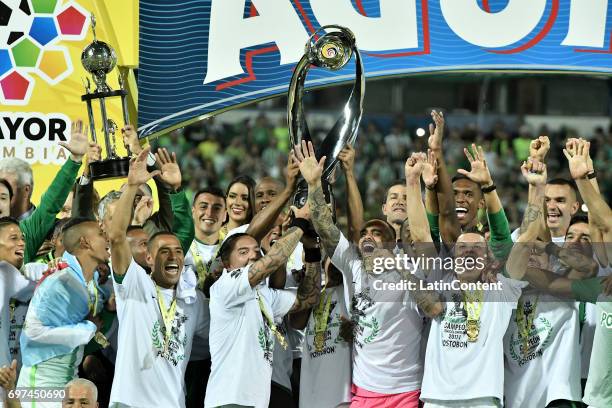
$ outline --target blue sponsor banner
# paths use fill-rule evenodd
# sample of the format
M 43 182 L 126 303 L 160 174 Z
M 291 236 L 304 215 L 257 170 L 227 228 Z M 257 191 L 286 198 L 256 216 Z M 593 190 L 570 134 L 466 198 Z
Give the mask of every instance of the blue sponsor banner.
M 612 26 L 608 0 L 289 0 L 140 0 L 140 54 L 138 79 L 139 97 L 139 137 L 151 136 L 236 106 L 284 93 L 288 87 L 294 66 L 301 57 L 306 43 L 313 32 L 323 25 L 336 24 L 348 27 L 355 33 L 368 77 L 403 75 L 420 72 L 510 70 L 603 73 L 612 73 Z M 355 66 L 351 63 L 339 71 L 311 69 L 306 84 L 308 88 L 353 80 Z

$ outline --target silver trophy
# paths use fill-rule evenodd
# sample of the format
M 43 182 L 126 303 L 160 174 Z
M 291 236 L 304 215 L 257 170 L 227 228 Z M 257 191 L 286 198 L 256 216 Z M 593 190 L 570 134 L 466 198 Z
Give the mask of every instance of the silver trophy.
M 298 63 L 292 77 L 288 93 L 288 125 L 290 141 L 293 146 L 298 145 L 303 141 L 312 141 L 305 118 L 302 100 L 306 75 L 311 66 L 315 66 L 332 70 L 338 70 L 344 67 L 355 54 L 355 72 L 356 78 L 349 98 L 340 117 L 319 146 L 315 147 L 316 159 L 326 156 L 322 178 L 323 189 L 327 202 L 331 204 L 333 213 L 335 208 L 332 189 L 329 181 L 339 161 L 338 156 L 340 152 L 345 146 L 354 144 L 363 112 L 363 103 L 365 88 L 365 78 L 361 56 L 356 44 L 354 34 L 347 28 L 335 25 L 330 25 L 322 27 L 313 33 L 305 47 L 305 53 Z M 306 203 L 308 191 L 307 182 L 300 176 L 298 180 L 294 202 L 297 207 L 301 207 Z M 319 36 L 325 30 L 332 30 Z
M 93 180 L 122 177 L 127 176 L 129 168 L 129 157 L 121 157 L 117 155 L 115 134 L 118 128 L 114 120 L 108 117 L 106 106 L 106 98 L 121 97 L 124 124 L 130 124 L 127 106 L 127 92 L 124 88 L 124 79 L 119 75 L 120 90 L 112 90 L 106 82 L 107 75 L 112 72 L 116 65 L 117 59 L 114 49 L 107 43 L 97 40 L 95 31 L 96 23 L 95 17 L 92 13 L 91 23 L 94 39 L 83 51 L 81 57 L 81 62 L 85 70 L 91 74 L 96 88 L 92 93 L 89 79 L 84 80 L 85 94 L 81 96 L 82 101 L 86 102 L 88 113 L 91 137 L 94 143 L 97 143 L 96 127 L 92 104 L 95 99 L 99 101 L 102 123 L 102 129 L 106 151 L 106 158 L 89 164 L 90 170 L 90 175 Z

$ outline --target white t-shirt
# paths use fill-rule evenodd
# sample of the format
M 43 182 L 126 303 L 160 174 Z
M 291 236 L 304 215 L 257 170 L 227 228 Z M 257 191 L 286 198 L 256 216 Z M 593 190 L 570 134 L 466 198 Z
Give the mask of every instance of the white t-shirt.
M 27 279 L 11 264 L 5 261 L 0 261 L 0 367 L 11 364 L 11 355 L 9 349 L 9 342 L 10 316 L 9 309 L 11 297 L 15 296 L 20 292 L 26 290 L 31 286 L 33 287 L 35 283 Z M 4 395 L 4 389 L 0 386 L 0 401 L 3 401 Z
M 503 402 L 504 367 L 503 348 L 503 338 L 512 314 L 525 283 L 498 275 L 497 280 L 502 284 L 502 290 L 488 290 L 483 292 L 479 334 L 476 342 L 469 342 L 466 330 L 467 313 L 464 299 L 461 292 L 454 294 L 446 293 L 453 298 L 447 299 L 444 314 L 432 320 L 427 346 L 425 362 L 425 370 L 421 392 L 421 399 L 426 402 L 469 400 L 481 398 L 496 398 Z M 449 282 L 457 278 L 453 272 L 431 272 L 427 280 Z
M 277 340 L 274 344 L 273 353 L 273 371 L 271 381 L 281 386 L 290 392 L 292 391 L 291 376 L 293 369 L 293 352 L 289 334 L 289 323 L 287 317 L 275 322 L 277 328 L 286 340 L 288 344 L 287 348 L 284 348 Z
M 17 360 L 17 373 L 21 368 L 20 338 L 27 314 L 29 303 L 33 295 L 36 284 L 41 278 L 43 274 L 48 268 L 47 264 L 35 262 L 31 262 L 24 265 L 22 269 L 23 274 L 27 280 L 31 281 L 27 288 L 14 295 L 10 302 L 15 301 L 14 306 L 14 310 L 10 310 L 10 326 L 8 340 L 10 356 L 9 361 Z
M 341 285 L 326 289 L 325 296 L 330 296 L 330 310 L 324 344 L 321 350 L 317 350 L 314 343 L 315 335 L 315 323 L 314 314 L 311 312 L 305 331 L 304 351 L 302 355 L 299 396 L 300 408 L 318 407 L 323 408 L 334 408 L 343 403 L 351 402 L 351 345 L 343 340 L 340 336 L 341 316 L 348 320 L 350 315 L 345 300 L 344 289 Z
M 331 259 L 332 263 L 343 273 L 346 301 L 351 304 L 351 311 L 356 324 L 356 331 L 353 346 L 353 369 L 352 380 L 355 385 L 368 391 L 385 394 L 394 394 L 420 390 L 423 370 L 420 348 L 422 338 L 423 320 L 417 309 L 416 303 L 411 298 L 408 291 L 386 291 L 374 297 L 373 282 L 379 278 L 399 282 L 398 271 L 385 272 L 380 275 L 367 274 L 356 248 L 341 234 L 339 242 Z
M 506 406 L 510 408 L 530 406 L 544 406 L 557 399 L 580 401 L 581 397 L 580 379 L 581 375 L 581 361 L 579 339 L 579 323 L 578 302 L 559 299 L 547 294 L 539 294 L 533 290 L 524 291 L 521 301 L 525 306 L 524 310 L 526 314 L 537 303 L 533 324 L 529 332 L 529 349 L 525 356 L 521 351 L 522 343 L 516 321 L 516 310 L 514 311 L 504 339 L 505 367 L 505 384 Z M 558 274 L 562 274 L 558 259 L 552 257 L 548 267 Z M 552 237 L 552 241 L 561 247 L 565 241 L 565 237 Z M 516 229 L 513 233 L 513 240 L 519 235 Z
M 513 313 L 504 339 L 504 352 L 506 360 L 505 383 L 506 406 L 510 408 L 518 407 L 545 406 L 553 400 L 562 399 L 576 401 L 581 400 L 579 329 L 577 302 L 560 300 L 549 295 L 532 293 L 523 296 L 524 311 L 527 315 L 537 302 L 533 324 L 529 332 L 528 351 L 524 355 L 521 349 L 523 343 L 516 320 L 516 309 Z
M 275 337 L 262 313 L 258 300 L 260 296 L 268 316 L 276 321 L 284 317 L 295 303 L 296 296 L 295 291 L 271 289 L 262 284 L 252 289 L 248 277 L 249 266 L 231 271 L 224 270 L 220 278 L 211 286 L 210 313 L 211 320 L 210 329 L 210 346 L 212 365 L 205 398 L 205 407 L 215 407 L 232 404 L 262 408 L 267 407 L 269 402 Z
M 584 302 L 584 321 L 582 324 L 580 335 L 581 359 L 581 378 L 584 379 L 588 378 L 591 355 L 596 327 L 599 322 L 596 305 L 589 302 Z M 598 276 L 603 277 L 607 276 L 612 272 L 612 268 L 599 267 Z
M 206 310 L 203 306 L 204 299 L 202 294 L 198 292 L 195 302 L 187 304 L 181 297 L 181 292 L 177 293 L 176 309 L 171 331 L 172 335 L 166 349 L 165 345 L 165 327 L 158 303 L 156 285 L 144 269 L 132 260 L 122 282 L 118 284 L 113 275 L 119 324 L 117 357 L 110 401 L 138 408 L 163 407 L 185 407 L 184 384 L 184 374 L 190 354 L 194 336 L 205 338 L 208 334 Z M 164 298 L 166 308 L 170 307 L 175 290 L 160 288 L 160 292 Z
M 190 248 L 185 257 L 184 264 L 186 269 L 191 270 L 196 277 L 198 276 L 196 263 L 196 259 L 199 257 L 204 264 L 209 268 L 210 267 L 210 263 L 215 255 L 218 251 L 220 244 L 208 245 L 200 242 L 196 239 L 194 239 L 192 246 L 195 245 L 199 254 L 195 255 L 192 248 Z M 198 361 L 210 359 L 210 353 L 208 341 L 199 341 L 193 343 L 191 354 L 190 361 Z M 208 308 L 208 300 L 205 304 L 205 308 Z M 205 314 L 209 316 L 208 309 Z

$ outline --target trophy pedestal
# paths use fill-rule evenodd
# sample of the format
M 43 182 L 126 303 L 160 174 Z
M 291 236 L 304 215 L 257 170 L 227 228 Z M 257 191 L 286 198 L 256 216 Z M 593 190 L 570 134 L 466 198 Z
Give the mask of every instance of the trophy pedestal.
M 92 180 L 108 179 L 117 178 L 122 178 L 127 176 L 129 171 L 130 157 L 122 157 L 120 158 L 110 158 L 95 162 L 89 164 L 90 176 Z

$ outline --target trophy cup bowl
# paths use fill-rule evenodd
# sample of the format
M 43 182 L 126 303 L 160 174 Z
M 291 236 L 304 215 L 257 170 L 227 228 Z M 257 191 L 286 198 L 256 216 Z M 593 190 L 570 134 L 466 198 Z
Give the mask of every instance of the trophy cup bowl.
M 81 55 L 81 61 L 83 66 L 86 71 L 92 74 L 97 87 L 97 91 L 107 92 L 110 89 L 106 83 L 106 75 L 111 72 L 116 67 L 117 59 L 114 49 L 107 44 L 107 43 L 95 40 L 84 49 Z
M 330 182 L 334 170 L 339 162 L 338 155 L 345 146 L 354 144 L 363 111 L 363 103 L 365 88 L 365 78 L 361 56 L 357 47 L 354 34 L 347 28 L 336 25 L 322 26 L 312 34 L 305 47 L 304 55 L 296 66 L 289 86 L 287 116 L 290 142 L 292 146 L 300 145 L 302 141 L 312 141 L 306 121 L 302 101 L 306 76 L 311 66 L 337 71 L 345 67 L 354 55 L 355 57 L 355 79 L 351 94 L 335 124 L 321 143 L 314 148 L 317 159 L 326 156 L 322 178 L 322 186 L 327 203 L 332 205 L 332 212 L 335 218 L 335 210 L 333 193 Z M 307 202 L 308 186 L 305 180 L 300 176 L 297 183 L 296 191 L 293 202 L 298 207 L 302 207 Z

